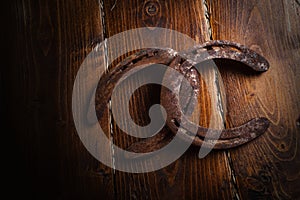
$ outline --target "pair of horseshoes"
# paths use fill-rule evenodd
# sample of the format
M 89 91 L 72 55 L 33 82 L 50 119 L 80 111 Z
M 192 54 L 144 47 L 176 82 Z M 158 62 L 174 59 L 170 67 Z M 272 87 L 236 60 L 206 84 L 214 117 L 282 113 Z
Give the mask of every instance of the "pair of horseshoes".
M 199 74 L 195 67 L 196 64 L 209 60 L 216 59 L 228 59 L 240 62 L 251 68 L 253 70 L 259 72 L 266 72 L 269 68 L 269 64 L 267 60 L 259 54 L 248 48 L 237 43 L 227 41 L 215 40 L 194 47 L 190 50 L 180 56 L 169 49 L 150 49 L 142 50 L 126 59 L 101 78 L 98 84 L 95 99 L 95 107 L 98 120 L 101 119 L 111 97 L 114 88 L 123 75 L 138 66 L 144 65 L 148 63 L 153 63 L 166 65 L 182 74 L 192 86 L 193 91 L 192 95 L 184 100 L 184 104 L 190 103 L 194 104 L 199 95 Z M 210 137 L 214 149 L 226 149 L 239 146 L 253 140 L 265 132 L 270 124 L 269 120 L 263 117 L 255 118 L 237 127 L 221 130 L 223 131 L 210 129 L 194 124 L 188 120 L 186 115 L 179 104 L 179 93 L 174 93 L 175 88 L 180 88 L 182 82 L 169 74 L 167 70 L 163 81 L 169 82 L 174 89 L 170 91 L 165 88 L 161 89 L 161 104 L 165 109 L 167 113 L 166 123 L 169 130 L 175 134 L 178 132 L 179 126 L 186 130 L 184 135 L 185 139 L 191 139 L 194 145 L 201 146 L 211 146 L 203 138 Z M 134 152 L 147 151 L 151 151 L 156 149 L 162 145 L 156 143 L 164 144 L 167 140 L 165 136 L 167 129 L 163 129 L 159 137 L 149 138 L 132 145 L 129 149 Z M 191 126 L 197 128 L 195 137 L 188 133 Z

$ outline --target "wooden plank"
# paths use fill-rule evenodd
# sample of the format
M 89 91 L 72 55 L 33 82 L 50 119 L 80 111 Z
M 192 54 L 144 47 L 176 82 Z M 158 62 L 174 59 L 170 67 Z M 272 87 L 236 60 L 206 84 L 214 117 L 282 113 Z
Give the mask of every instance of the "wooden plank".
M 231 0 L 210 0 L 211 19 L 213 39 L 223 39 L 230 40 L 244 44 L 264 55 L 270 63 L 271 67 L 269 71 L 259 76 L 239 70 L 237 64 L 229 63 L 220 65 L 227 95 L 228 117 L 228 126 L 236 126 L 254 117 L 263 116 L 271 120 L 272 125 L 264 135 L 247 145 L 230 151 L 236 182 L 236 188 L 241 199 L 298 199 L 300 195 L 300 161 L 299 138 L 300 130 L 296 123 L 300 113 L 300 95 L 299 91 L 300 81 L 300 73 L 299 69 L 300 59 L 300 8 L 299 1 L 278 0 L 274 1 L 264 0 L 260 1 L 252 0 L 243 0 L 239 1 Z
M 9 105 L 11 109 L 8 118 L 12 131 L 16 133 L 19 149 L 19 157 L 23 158 L 19 164 L 19 169 L 25 179 L 23 186 L 29 189 L 24 193 L 33 198 L 54 199 L 92 199 L 101 196 L 113 199 L 113 187 L 111 170 L 98 162 L 89 154 L 82 144 L 76 132 L 72 116 L 71 102 L 73 85 L 74 80 L 81 63 L 88 53 L 92 50 L 90 45 L 95 38 L 103 40 L 103 31 L 99 2 L 92 0 L 83 1 L 77 0 L 49 1 L 39 1 L 15 1 L 11 4 L 15 15 L 16 31 L 12 54 L 12 67 L 6 69 L 6 76 L 4 81 L 7 83 L 6 88 L 10 94 Z M 103 129 L 109 132 L 109 123 L 106 121 L 102 123 Z M 17 127 L 15 123 L 17 115 L 19 120 Z
M 155 172 L 140 174 L 132 174 L 116 171 L 114 175 L 115 189 L 117 199 L 176 199 L 180 198 L 195 199 L 228 199 L 232 198 L 232 189 L 230 173 L 228 161 L 224 152 L 220 151 L 215 151 L 201 161 L 198 157 L 198 152 L 199 148 L 193 147 L 188 150 L 180 159 L 169 166 Z M 188 35 L 198 42 L 203 42 L 209 40 L 208 28 L 204 16 L 204 8 L 201 0 L 194 0 L 189 2 L 168 0 L 169 1 L 131 1 L 127 0 L 123 1 L 113 1 L 104 1 L 104 8 L 105 34 L 107 38 L 123 31 L 141 27 L 157 26 L 172 29 Z M 143 87 L 138 90 L 132 98 L 131 104 L 132 106 L 131 115 L 138 125 L 146 125 L 149 121 L 149 117 L 144 115 L 148 112 L 149 107 L 155 103 L 159 103 L 159 87 L 153 86 Z M 124 149 L 136 140 L 120 130 L 113 121 L 112 135 L 113 133 L 114 143 Z M 220 113 L 215 110 L 203 107 L 203 105 L 210 105 L 210 100 L 207 94 L 203 94 L 201 106 L 205 113 L 200 122 L 204 125 L 208 125 L 210 118 L 210 114 L 220 117 Z M 216 77 L 214 71 L 209 71 L 207 78 L 214 82 Z M 137 41 L 133 39 L 120 42 L 120 45 L 133 44 Z M 139 80 L 135 80 L 127 85 L 123 85 L 125 89 L 139 83 Z M 220 118 L 215 117 L 215 121 L 220 120 L 222 126 L 223 124 Z M 123 59 L 126 55 L 117 60 L 116 63 Z M 127 102 L 123 102 L 122 105 L 127 106 Z M 168 40 L 168 36 L 161 35 Z M 120 113 L 124 112 L 121 106 Z M 220 126 L 220 123 L 216 123 L 215 126 Z M 138 78 L 143 80 L 143 75 Z M 153 12 L 150 16 L 148 12 Z

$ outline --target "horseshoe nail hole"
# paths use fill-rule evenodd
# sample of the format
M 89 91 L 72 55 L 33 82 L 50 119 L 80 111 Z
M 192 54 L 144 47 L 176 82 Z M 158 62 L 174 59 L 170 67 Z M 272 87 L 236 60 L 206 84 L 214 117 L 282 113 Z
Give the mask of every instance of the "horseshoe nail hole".
M 205 46 L 207 47 L 203 47 L 208 50 L 213 50 L 213 47 L 211 46 Z
M 230 50 L 237 51 L 239 51 L 239 49 L 235 47 L 232 47 L 231 45 Z
M 149 1 L 151 2 L 147 2 L 145 5 L 145 9 L 146 13 L 150 16 L 152 16 L 156 15 L 159 11 L 159 6 L 158 2 L 157 2 Z
M 179 122 L 175 119 L 171 119 L 171 122 L 175 124 L 176 127 L 180 127 L 180 126 Z
M 282 143 L 281 142 L 280 147 L 283 151 L 284 150 L 286 146 L 284 145 L 286 144 Z

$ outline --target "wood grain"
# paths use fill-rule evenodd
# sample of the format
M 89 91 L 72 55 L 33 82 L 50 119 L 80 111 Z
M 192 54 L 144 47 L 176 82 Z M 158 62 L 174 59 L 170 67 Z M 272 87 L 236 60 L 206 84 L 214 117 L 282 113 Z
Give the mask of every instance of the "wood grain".
M 296 124 L 300 111 L 300 95 L 299 91 L 300 81 L 299 65 L 300 61 L 300 29 L 299 12 L 300 8 L 296 1 L 267 1 L 245 0 L 240 1 L 228 0 L 223 1 L 211 0 L 209 4 L 211 16 L 213 39 L 223 39 L 236 41 L 246 45 L 264 55 L 270 63 L 271 67 L 269 71 L 259 76 L 254 74 L 250 75 L 242 72 L 235 63 L 221 63 L 222 75 L 225 85 L 227 97 L 228 112 L 227 125 L 235 126 L 251 118 L 261 116 L 267 117 L 273 123 L 266 134 L 252 142 L 242 147 L 230 151 L 234 171 L 237 182 L 238 195 L 243 199 L 298 199 L 300 195 L 299 191 L 300 181 L 300 164 L 299 135 L 300 131 Z
M 18 170 L 24 174 L 24 187 L 28 188 L 24 196 L 28 195 L 31 199 L 92 199 L 101 196 L 113 199 L 112 171 L 95 160 L 87 151 L 82 144 L 76 132 L 72 116 L 71 103 L 73 84 L 77 72 L 86 55 L 91 51 L 90 45 L 95 38 L 103 39 L 103 30 L 99 3 L 93 0 L 83 1 L 76 0 L 50 1 L 15 1 L 11 2 L 16 23 L 12 55 L 12 67 L 6 69 L 5 83 L 10 95 L 8 101 L 11 109 L 8 114 L 10 126 L 16 134 L 19 148 L 19 155 L 22 159 Z M 102 124 L 107 133 L 109 126 L 107 121 Z M 16 126 L 16 115 L 19 120 Z
M 224 152 L 218 151 L 212 152 L 209 156 L 201 160 L 197 157 L 199 148 L 192 148 L 177 161 L 169 166 L 155 172 L 140 174 L 132 174 L 116 171 L 114 175 L 116 195 L 116 199 L 176 199 L 180 198 L 193 199 L 205 198 L 216 199 L 230 199 L 233 195 L 228 161 Z M 208 28 L 204 16 L 204 9 L 201 1 L 194 0 L 187 3 L 183 1 L 140 1 L 104 1 L 104 8 L 105 34 L 108 38 L 120 32 L 136 28 L 154 26 L 162 27 L 172 29 L 188 35 L 200 43 L 209 40 Z M 154 84 L 150 86 L 145 86 L 137 90 L 130 103 L 131 108 L 131 115 L 137 124 L 141 125 L 145 125 L 150 122 L 150 118 L 146 114 L 153 103 L 159 103 L 160 88 Z M 202 111 L 206 113 L 201 120 L 200 123 L 207 126 L 210 122 L 215 122 L 214 126 L 223 126 L 221 119 L 216 117 L 221 115 L 217 111 L 205 106 L 211 104 L 212 99 L 204 91 L 201 100 Z M 123 148 L 127 147 L 138 139 L 129 136 L 118 128 L 115 122 L 113 122 L 112 134 L 114 139 L 114 143 Z M 141 73 L 139 77 L 134 79 L 128 83 L 121 86 L 126 92 L 126 88 L 132 87 L 148 75 Z M 211 83 L 215 83 L 215 72 L 211 70 L 202 70 L 202 72 Z M 134 37 L 130 39 L 126 39 L 118 45 L 135 45 L 136 41 Z M 120 99 L 119 114 L 123 113 L 127 103 Z M 216 114 L 215 120 L 210 121 L 212 114 Z M 160 36 L 168 41 L 168 35 Z M 116 63 L 124 58 L 125 55 L 118 59 Z
M 168 0 L 164 1 L 152 0 L 112 0 L 108 1 L 86 0 L 64 0 L 54 1 L 12 0 L 9 5 L 13 27 L 6 30 L 11 41 L 8 47 L 10 66 L 1 68 L 1 87 L 5 92 L 1 101 L 1 110 L 6 113 L 5 125 L 9 127 L 7 134 L 14 134 L 16 141 L 15 152 L 12 164 L 13 183 L 11 187 L 16 191 L 10 197 L 20 195 L 34 199 L 203 199 L 296 199 L 300 197 L 299 135 L 300 129 L 297 124 L 300 114 L 300 73 L 299 69 L 300 59 L 300 6 L 297 0 L 239 0 L 207 0 L 209 15 L 205 11 L 205 1 L 200 0 L 182 1 Z M 199 147 L 191 147 L 179 160 L 168 166 L 155 172 L 140 174 L 132 174 L 115 171 L 103 165 L 91 156 L 80 141 L 74 125 L 71 108 L 73 84 L 80 65 L 95 45 L 107 38 L 123 31 L 135 28 L 155 26 L 172 29 L 188 35 L 200 43 L 210 39 L 208 20 L 212 28 L 212 39 L 224 39 L 242 43 L 264 55 L 270 61 L 271 69 L 260 76 L 243 70 L 239 64 L 232 62 L 217 62 L 224 82 L 227 110 L 226 126 L 230 127 L 237 126 L 254 117 L 263 116 L 271 120 L 272 124 L 267 133 L 247 145 L 228 151 L 214 151 L 202 160 L 198 158 Z M 146 114 L 153 103 L 159 103 L 160 87 L 156 85 L 142 87 L 136 91 L 130 102 L 131 115 L 137 124 L 142 125 L 149 123 L 150 119 Z M 203 97 L 200 101 L 201 116 L 200 125 L 222 127 L 223 120 L 218 111 L 211 108 L 212 102 L 223 103 L 216 100 L 213 94 L 209 97 L 203 86 Z M 106 133 L 118 146 L 125 148 L 137 139 L 129 136 L 120 130 L 112 119 L 111 114 L 108 110 L 100 123 Z M 123 86 L 125 90 L 142 80 L 148 74 L 141 74 L 140 77 Z M 219 75 L 205 69 L 201 72 L 214 82 Z M 129 53 L 115 60 L 112 66 L 122 60 Z M 128 40 L 123 43 L 136 45 L 134 40 Z M 221 82 L 210 87 L 223 87 Z M 169 35 L 163 36 L 167 41 Z

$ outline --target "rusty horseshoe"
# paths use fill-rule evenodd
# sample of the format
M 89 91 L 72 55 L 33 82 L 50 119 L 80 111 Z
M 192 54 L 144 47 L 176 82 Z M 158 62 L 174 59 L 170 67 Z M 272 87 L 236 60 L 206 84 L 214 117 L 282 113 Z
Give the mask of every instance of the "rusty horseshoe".
M 104 110 L 108 108 L 108 104 L 114 88 L 117 83 L 125 73 L 136 67 L 150 63 L 162 64 L 174 69 L 182 74 L 188 81 L 192 87 L 193 91 L 188 97 L 183 99 L 183 105 L 188 104 L 194 105 L 197 101 L 199 94 L 199 74 L 195 67 L 196 64 L 209 60 L 216 59 L 228 59 L 240 62 L 251 68 L 253 70 L 259 72 L 266 72 L 269 68 L 269 63 L 265 58 L 252 50 L 240 44 L 228 41 L 219 40 L 215 40 L 196 46 L 180 55 L 176 54 L 173 50 L 167 49 L 150 49 L 142 50 L 126 59 L 120 63 L 108 73 L 101 77 L 97 89 L 95 99 L 95 107 L 98 120 L 102 118 Z M 168 136 L 169 129 L 174 135 L 178 132 L 179 126 L 185 130 L 183 139 L 192 140 L 194 145 L 206 147 L 210 145 L 203 138 L 210 137 L 210 141 L 214 143 L 213 149 L 226 149 L 236 147 L 253 140 L 266 131 L 270 124 L 269 120 L 263 117 L 253 119 L 237 127 L 220 131 L 206 128 L 193 123 L 187 119 L 190 113 L 186 113 L 179 103 L 179 94 L 162 87 L 161 94 L 161 103 L 167 112 L 166 127 L 156 136 L 142 140 L 131 145 L 128 150 L 135 152 L 148 152 L 156 150 L 171 140 Z M 180 87 L 182 83 L 170 75 L 167 70 L 164 76 L 164 81 L 171 82 L 172 87 L 176 88 Z M 197 132 L 196 137 L 189 133 L 191 127 L 196 127 Z

